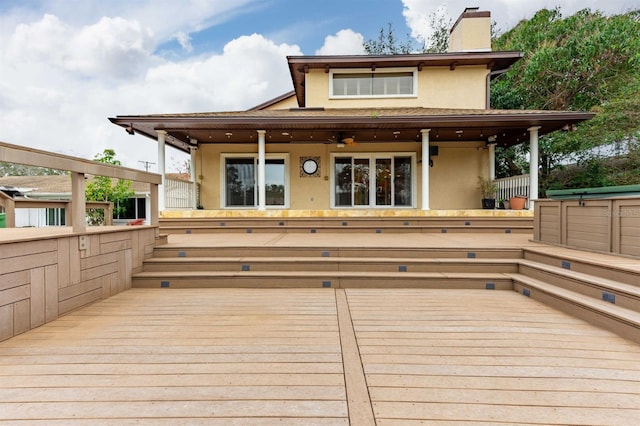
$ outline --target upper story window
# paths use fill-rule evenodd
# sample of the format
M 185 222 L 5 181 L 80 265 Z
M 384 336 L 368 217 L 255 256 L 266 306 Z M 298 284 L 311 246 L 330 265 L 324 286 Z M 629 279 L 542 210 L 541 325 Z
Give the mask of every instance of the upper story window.
M 389 72 L 385 71 L 369 72 L 363 72 L 359 70 L 341 71 L 331 71 L 330 97 L 337 98 L 372 97 L 399 97 L 416 96 L 416 73 L 413 71 L 397 71 Z

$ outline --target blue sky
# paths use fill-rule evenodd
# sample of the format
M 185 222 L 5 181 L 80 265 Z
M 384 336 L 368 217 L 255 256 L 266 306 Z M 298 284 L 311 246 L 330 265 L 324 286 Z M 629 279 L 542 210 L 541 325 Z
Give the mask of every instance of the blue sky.
M 132 138 L 106 120 L 109 116 L 135 114 L 243 110 L 291 90 L 292 86 L 286 62 L 286 55 L 361 54 L 363 40 L 376 38 L 380 29 L 392 23 L 397 38 L 403 41 L 409 37 L 418 45 L 429 33 L 428 16 L 436 12 L 454 21 L 467 5 L 490 11 L 499 28 L 507 29 L 544 7 L 560 6 L 565 16 L 585 7 L 602 10 L 607 14 L 622 13 L 640 6 L 639 0 L 510 0 L 353 0 L 0 0 L 0 141 L 89 158 L 107 148 L 114 149 L 125 166 L 143 168 L 141 161 L 157 162 L 154 142 L 138 136 Z M 168 166 L 185 158 L 171 152 L 167 154 Z

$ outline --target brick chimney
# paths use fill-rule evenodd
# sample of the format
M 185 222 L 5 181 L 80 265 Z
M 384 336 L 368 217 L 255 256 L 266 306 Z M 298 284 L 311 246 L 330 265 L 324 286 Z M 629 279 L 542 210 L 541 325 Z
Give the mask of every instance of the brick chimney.
M 479 11 L 479 7 L 469 7 L 464 10 L 455 23 L 450 31 L 448 52 L 484 52 L 491 51 L 491 16 L 489 11 Z

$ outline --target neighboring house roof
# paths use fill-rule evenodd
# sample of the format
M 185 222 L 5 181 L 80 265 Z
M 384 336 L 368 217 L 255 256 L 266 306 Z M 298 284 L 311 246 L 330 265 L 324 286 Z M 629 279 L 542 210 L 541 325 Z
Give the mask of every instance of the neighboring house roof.
M 198 144 L 217 143 L 255 143 L 257 129 L 268 131 L 267 142 L 289 143 L 327 141 L 335 140 L 342 132 L 361 141 L 390 140 L 420 141 L 420 129 L 431 129 L 432 139 L 467 141 L 479 141 L 495 135 L 497 144 L 505 147 L 525 141 L 528 127 L 541 125 L 540 134 L 545 134 L 591 118 L 596 114 L 581 112 L 534 110 L 454 109 L 410 107 L 406 108 L 372 108 L 294 108 L 286 110 L 254 110 L 234 112 L 222 112 L 120 116 L 109 120 L 123 127 L 133 126 L 135 131 L 155 140 L 159 129 L 167 131 L 166 142 L 187 152 L 192 145 L 191 140 L 196 139 Z
M 67 195 L 71 193 L 71 180 L 69 175 L 44 175 L 40 176 L 10 176 L 0 177 L 0 188 L 5 187 L 14 187 L 19 189 L 26 195 L 42 195 L 44 194 L 53 196 L 58 195 Z M 137 193 L 144 193 L 149 192 L 149 184 L 141 182 L 134 182 L 132 184 L 132 189 Z

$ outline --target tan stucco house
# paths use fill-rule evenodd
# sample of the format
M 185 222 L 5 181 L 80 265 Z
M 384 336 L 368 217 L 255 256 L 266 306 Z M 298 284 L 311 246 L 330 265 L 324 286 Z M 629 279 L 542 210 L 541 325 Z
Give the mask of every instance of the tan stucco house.
M 571 126 L 594 116 L 590 113 L 575 112 L 490 109 L 489 102 L 490 81 L 523 57 L 520 52 L 495 52 L 491 50 L 490 13 L 473 9 L 464 10 L 451 31 L 448 53 L 380 56 L 291 56 L 287 58 L 294 90 L 247 111 L 119 116 L 109 119 L 132 134 L 140 134 L 158 141 L 160 173 L 164 173 L 165 143 L 192 155 L 192 180 L 199 193 L 192 203 L 208 210 L 377 210 L 415 211 L 479 209 L 482 201 L 477 186 L 478 176 L 494 178 L 495 147 L 526 143 L 531 144 L 532 164 L 537 164 L 538 136 Z M 537 199 L 537 167 L 531 166 L 530 193 L 531 200 Z M 161 189 L 160 208 L 165 208 Z

